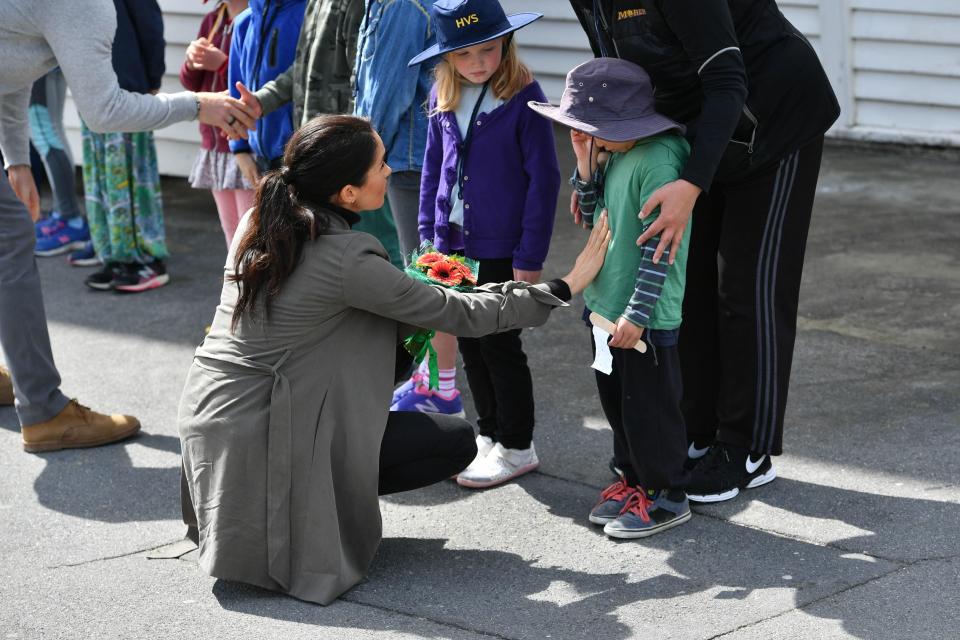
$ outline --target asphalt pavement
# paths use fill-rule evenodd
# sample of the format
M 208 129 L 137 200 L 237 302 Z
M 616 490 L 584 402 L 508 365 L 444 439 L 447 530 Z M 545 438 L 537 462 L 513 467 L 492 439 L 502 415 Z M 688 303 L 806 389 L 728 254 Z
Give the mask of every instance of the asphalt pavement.
M 382 499 L 384 538 L 369 577 L 328 608 L 206 576 L 181 538 L 176 408 L 187 369 L 218 299 L 225 247 L 211 197 L 174 178 L 164 180 L 172 284 L 151 292 L 128 296 L 89 290 L 82 283 L 89 270 L 70 267 L 62 258 L 40 259 L 50 333 L 65 392 L 97 410 L 132 413 L 143 420 L 143 435 L 121 445 L 34 455 L 22 452 L 14 410 L 0 408 L 0 639 L 32 638 L 593 639 L 960 639 L 960 193 L 958 154 L 830 144 L 827 149 L 808 244 L 783 455 L 775 461 L 779 479 L 727 503 L 697 508 L 690 523 L 644 541 L 612 541 L 587 521 L 586 514 L 607 482 L 611 435 L 596 398 L 587 332 L 579 320 L 579 307 L 557 311 L 546 326 L 524 333 L 535 381 L 539 471 L 507 486 L 474 492 L 450 482 Z M 566 215 L 564 186 L 546 277 L 562 275 L 585 238 Z

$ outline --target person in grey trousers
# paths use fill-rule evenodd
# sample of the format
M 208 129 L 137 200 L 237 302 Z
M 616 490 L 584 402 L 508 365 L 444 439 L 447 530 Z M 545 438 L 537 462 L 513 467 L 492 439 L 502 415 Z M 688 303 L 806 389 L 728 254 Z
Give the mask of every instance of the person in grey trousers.
M 4 155 L 6 175 L 0 171 L 0 342 L 10 371 L 0 368 L 0 403 L 15 400 L 25 450 L 33 452 L 100 445 L 130 437 L 139 431 L 139 421 L 132 416 L 99 414 L 68 398 L 60 391 L 60 379 L 51 350 L 39 276 L 34 256 L 35 232 L 33 223 L 39 216 L 39 195 L 29 167 L 29 138 L 28 109 L 33 83 L 53 68 L 60 67 L 83 119 L 93 131 L 143 131 L 161 128 L 180 121 L 197 120 L 220 127 L 232 135 L 244 136 L 254 124 L 250 108 L 241 102 L 219 94 L 186 92 L 152 95 L 136 94 L 121 90 L 112 65 L 111 50 L 117 23 L 114 4 L 109 0 L 64 3 L 53 0 L 0 0 L 0 99 L 0 152 Z

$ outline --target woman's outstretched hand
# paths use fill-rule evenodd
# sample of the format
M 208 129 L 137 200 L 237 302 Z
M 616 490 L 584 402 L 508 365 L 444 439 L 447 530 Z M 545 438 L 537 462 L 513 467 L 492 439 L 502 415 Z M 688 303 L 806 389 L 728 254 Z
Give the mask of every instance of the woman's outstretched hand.
M 602 267 L 610 240 L 611 234 L 608 223 L 606 211 L 603 211 L 594 226 L 585 247 L 578 256 L 573 267 L 569 273 L 561 279 L 570 287 L 571 294 L 575 295 L 585 289 L 594 279 Z

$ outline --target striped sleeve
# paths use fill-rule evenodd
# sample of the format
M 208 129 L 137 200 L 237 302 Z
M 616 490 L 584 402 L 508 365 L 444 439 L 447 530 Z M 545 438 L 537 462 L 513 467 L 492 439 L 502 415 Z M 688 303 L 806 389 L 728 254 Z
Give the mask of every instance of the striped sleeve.
M 634 291 L 623 314 L 625 318 L 635 325 L 648 328 L 654 308 L 659 300 L 666 278 L 667 270 L 669 266 L 669 251 L 665 251 L 658 265 L 653 262 L 653 256 L 661 236 L 658 234 L 650 239 L 640 247 L 642 254 Z
M 639 247 L 641 254 L 634 291 L 622 315 L 630 322 L 641 327 L 649 327 L 654 310 L 660 298 L 670 264 L 670 250 L 664 251 L 658 264 L 653 263 L 653 257 L 662 235 L 658 234 Z M 678 178 L 678 167 L 670 164 L 663 164 L 643 169 L 639 192 L 639 203 L 643 203 L 660 187 Z M 643 223 L 644 232 L 656 219 L 660 212 L 658 207 Z

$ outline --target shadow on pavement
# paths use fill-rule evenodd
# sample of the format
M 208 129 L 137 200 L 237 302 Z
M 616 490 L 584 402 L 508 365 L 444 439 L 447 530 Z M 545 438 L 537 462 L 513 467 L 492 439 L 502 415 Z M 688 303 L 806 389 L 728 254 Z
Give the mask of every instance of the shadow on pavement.
M 701 508 L 691 525 L 642 541 L 623 541 L 664 552 L 671 572 L 640 579 L 628 573 L 588 573 L 561 567 L 541 566 L 538 560 L 503 551 L 448 549 L 444 539 L 385 538 L 366 581 L 345 595 L 345 600 L 462 627 L 481 633 L 506 634 L 512 637 L 576 637 L 631 638 L 636 630 L 619 620 L 621 608 L 661 602 L 677 605 L 698 592 L 715 601 L 702 614 L 710 617 L 728 606 L 718 601 L 743 601 L 734 607 L 750 607 L 751 595 L 764 590 L 791 589 L 796 607 L 803 607 L 895 570 L 902 564 L 923 558 L 956 556 L 960 551 L 954 524 L 960 520 L 960 505 L 940 501 L 876 495 L 781 478 L 774 483 L 727 504 Z M 223 608 L 259 616 L 323 625 L 336 625 L 339 617 L 281 595 L 230 582 L 217 581 L 213 592 Z M 530 496 L 548 508 L 550 513 L 604 535 L 584 518 L 591 505 L 583 502 L 583 491 L 564 492 L 534 476 L 518 483 Z M 820 614 L 805 607 L 805 614 L 838 620 L 847 632 L 859 638 L 876 638 L 875 630 L 857 615 L 848 619 L 837 613 L 844 608 L 830 608 Z M 458 488 L 444 484 L 410 494 L 415 505 L 444 503 Z M 724 520 L 738 517 L 751 506 L 765 519 L 732 529 Z M 917 528 L 929 533 L 908 552 L 903 549 Z M 817 540 L 797 539 L 816 519 Z M 893 627 L 887 637 L 894 638 L 908 630 Z M 893 564 L 869 557 L 865 553 L 892 559 Z M 731 614 L 742 624 L 744 615 Z
M 536 629 L 536 637 L 600 637 L 613 640 L 632 637 L 632 629 L 616 620 L 615 609 L 651 596 L 666 585 L 629 584 L 627 574 L 592 574 L 553 567 L 540 567 L 518 555 L 499 551 L 453 550 L 444 547 L 446 540 L 398 538 L 383 540 L 369 579 L 346 594 L 343 599 L 350 602 L 375 606 L 466 628 L 478 633 L 500 633 L 510 629 L 511 636 L 523 629 Z M 340 617 L 334 613 L 336 604 L 329 607 L 305 607 L 294 599 L 243 584 L 219 580 L 213 586 L 213 594 L 224 609 L 254 615 L 318 625 L 336 625 Z M 589 635 L 581 635 L 569 627 L 570 620 L 591 617 Z M 551 590 L 559 584 L 565 585 L 560 603 L 555 602 Z M 374 628 L 360 624 L 366 629 L 406 631 L 401 625 Z M 401 576 L 402 588 L 408 594 L 397 599 L 397 576 Z M 412 594 L 419 607 L 413 612 L 405 604 Z M 347 622 L 352 627 L 358 622 L 352 619 Z
M 112 523 L 165 520 L 180 520 L 179 465 L 168 467 L 135 467 L 127 450 L 128 445 L 135 444 L 178 455 L 180 451 L 180 441 L 175 436 L 142 433 L 131 440 L 99 448 L 66 450 L 42 455 L 46 465 L 33 484 L 40 505 L 60 513 L 90 520 Z

